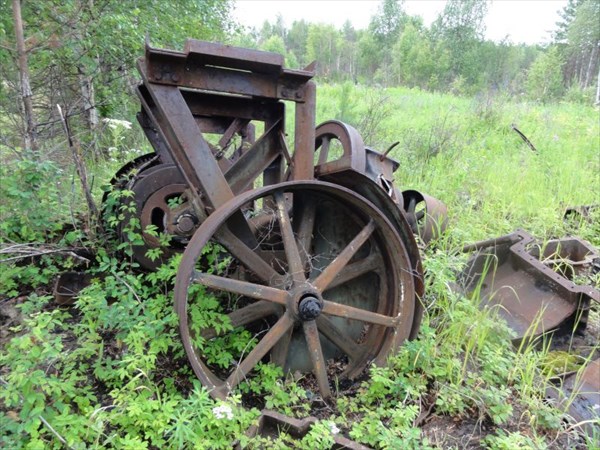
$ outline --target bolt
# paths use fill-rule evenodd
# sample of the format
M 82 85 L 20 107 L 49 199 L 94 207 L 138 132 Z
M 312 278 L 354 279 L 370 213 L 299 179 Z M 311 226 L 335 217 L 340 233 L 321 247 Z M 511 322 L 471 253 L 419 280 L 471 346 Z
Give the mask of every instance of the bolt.
M 179 76 L 175 73 L 174 72 L 171 76 L 171 80 L 176 83 L 179 82 Z
M 187 214 L 186 214 L 179 217 L 176 224 L 177 228 L 180 233 L 187 233 L 191 232 L 194 228 L 195 227 L 195 223 L 194 219 L 191 215 Z
M 301 319 L 305 321 L 312 320 L 319 316 L 322 308 L 320 303 L 318 299 L 313 296 L 309 295 L 303 298 L 302 298 L 298 306 L 299 315 Z

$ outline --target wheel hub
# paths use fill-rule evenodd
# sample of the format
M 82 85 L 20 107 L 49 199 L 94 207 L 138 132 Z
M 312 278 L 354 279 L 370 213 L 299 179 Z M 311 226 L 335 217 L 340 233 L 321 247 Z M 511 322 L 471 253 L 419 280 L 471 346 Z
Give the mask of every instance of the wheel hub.
M 322 310 L 322 303 L 319 298 L 312 294 L 307 294 L 301 298 L 298 304 L 298 315 L 302 321 L 307 321 L 316 319 L 320 314 Z
M 181 214 L 176 220 L 176 228 L 178 233 L 186 235 L 194 231 L 197 227 L 198 221 L 196 217 L 188 213 Z

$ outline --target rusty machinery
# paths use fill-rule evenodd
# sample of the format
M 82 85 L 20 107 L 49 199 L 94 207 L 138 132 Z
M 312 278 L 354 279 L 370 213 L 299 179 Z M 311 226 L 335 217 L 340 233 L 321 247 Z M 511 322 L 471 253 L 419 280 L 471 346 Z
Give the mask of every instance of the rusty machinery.
M 188 39 L 182 52 L 146 47 L 145 57 L 137 62 L 142 81 L 137 91 L 142 107 L 137 118 L 155 151 L 124 166 L 113 179 L 114 188 L 132 190 L 136 207 L 129 214 L 141 223 L 145 245 L 136 246 L 134 256 L 142 267 L 153 270 L 160 262 L 147 258 L 146 251 L 161 245 L 154 234 L 168 233 L 172 240 L 163 257 L 183 251 L 175 289 L 175 302 L 183 343 L 193 370 L 214 397 L 223 398 L 264 360 L 276 363 L 287 372 L 313 373 L 315 385 L 323 397 L 330 397 L 333 377 L 354 379 L 372 362 L 379 363 L 405 340 L 416 336 L 423 311 L 419 299 L 423 293 L 422 267 L 414 231 L 426 229 L 429 237 L 434 233 L 433 222 L 444 223 L 445 209 L 419 193 L 402 194 L 394 185 L 393 174 L 399 163 L 365 146 L 356 129 L 339 121 L 329 121 L 315 127 L 315 102 L 314 65 L 298 71 L 284 68 L 282 55 Z M 249 344 L 226 359 L 210 350 L 211 345 L 231 339 L 241 333 L 252 337 Z M 286 127 L 286 105 L 294 107 L 293 143 L 288 146 Z M 217 311 L 229 317 L 222 326 L 207 326 L 202 318 Z M 128 238 L 125 230 L 119 229 L 123 241 Z M 151 225 L 157 233 L 144 232 Z
M 508 235 L 468 245 L 462 249 L 466 252 L 475 252 L 459 277 L 460 291 L 468 295 L 475 293 L 482 299 L 480 307 L 495 309 L 514 332 L 513 341 L 518 344 L 524 339 L 533 339 L 548 333 L 561 330 L 571 332 L 574 328 L 583 331 L 586 326 L 591 300 L 600 304 L 600 291 L 591 285 L 576 284 L 574 278 L 592 269 L 599 256 L 590 244 L 578 238 L 566 238 L 549 241 L 543 246 L 522 229 Z

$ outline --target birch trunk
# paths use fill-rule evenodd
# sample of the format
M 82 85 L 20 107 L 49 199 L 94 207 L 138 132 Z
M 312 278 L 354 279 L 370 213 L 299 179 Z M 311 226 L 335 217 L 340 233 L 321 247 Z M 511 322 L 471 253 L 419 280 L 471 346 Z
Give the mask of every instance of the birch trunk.
M 12 0 L 12 6 L 18 57 L 18 61 L 20 80 L 20 90 L 23 107 L 25 123 L 24 144 L 24 150 L 36 153 L 38 149 L 37 134 L 37 127 L 34 115 L 32 101 L 32 92 L 30 84 L 30 79 L 27 56 L 24 39 L 24 34 L 20 0 Z
M 595 66 L 595 62 L 598 48 L 598 45 L 600 45 L 600 41 L 598 44 L 593 47 L 592 48 L 590 55 L 587 71 L 586 72 L 585 83 L 584 87 L 588 87 L 592 81 L 592 73 Z

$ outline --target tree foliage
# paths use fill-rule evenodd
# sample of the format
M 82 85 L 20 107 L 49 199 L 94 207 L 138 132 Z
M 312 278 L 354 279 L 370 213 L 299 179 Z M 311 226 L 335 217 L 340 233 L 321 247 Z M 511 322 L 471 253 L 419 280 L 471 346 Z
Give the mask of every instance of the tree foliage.
M 563 90 L 561 69 L 563 61 L 557 47 L 553 47 L 548 51 L 540 55 L 532 65 L 528 73 L 527 80 L 527 91 L 530 98 L 534 100 L 544 101 L 542 102 L 553 100 L 559 97 Z
M 113 0 L 48 0 L 23 2 L 22 9 L 28 58 L 31 72 L 31 84 L 41 133 L 48 139 L 62 133 L 55 105 L 60 104 L 74 129 L 89 130 L 97 126 L 101 117 L 130 116 L 131 85 L 137 77 L 134 71 L 135 62 L 143 53 L 145 34 L 149 33 L 152 43 L 179 48 L 187 37 L 224 40 L 234 30 L 230 16 L 231 2 L 218 0 L 165 2 L 152 0 L 121 2 Z M 2 144 L 16 149 L 23 128 L 17 96 L 19 81 L 15 59 L 13 22 L 11 18 L 9 0 L 0 0 L 0 74 L 5 81 L 0 88 L 0 105 L 13 129 L 20 132 L 4 135 Z

